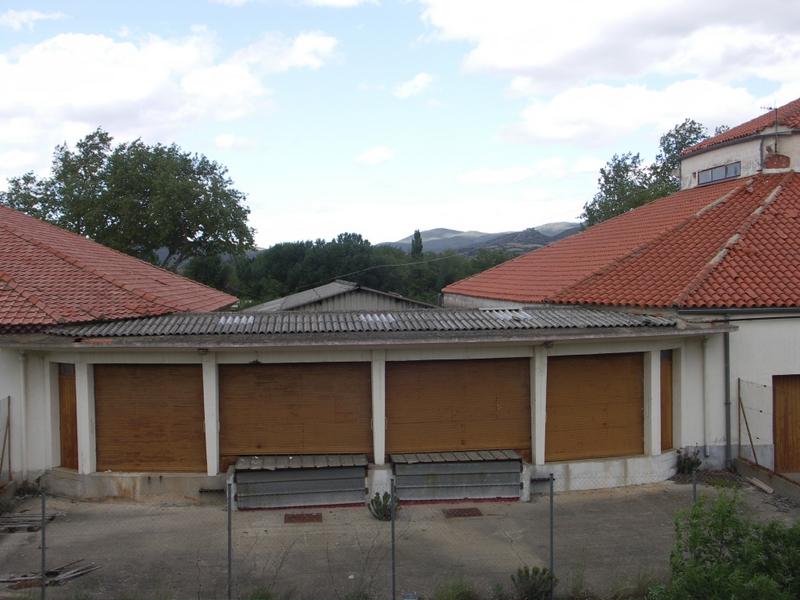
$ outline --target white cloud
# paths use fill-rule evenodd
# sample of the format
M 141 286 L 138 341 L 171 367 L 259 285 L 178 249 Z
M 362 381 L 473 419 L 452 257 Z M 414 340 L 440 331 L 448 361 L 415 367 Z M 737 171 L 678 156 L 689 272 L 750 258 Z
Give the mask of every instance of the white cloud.
M 394 90 L 394 95 L 399 98 L 403 99 L 415 96 L 421 93 L 433 82 L 433 76 L 423 72 L 416 75 L 411 79 L 397 85 Z
M 48 12 L 46 13 L 34 10 L 18 10 L 10 9 L 0 14 L 0 26 L 7 27 L 19 32 L 22 28 L 32 29 L 36 22 L 48 20 L 58 20 L 65 16 L 59 12 Z
M 305 4 L 313 6 L 318 6 L 338 8 L 348 8 L 358 6 L 364 4 L 378 4 L 378 0 L 305 0 Z
M 394 157 L 394 151 L 389 146 L 379 145 L 367 149 L 356 157 L 356 162 L 372 166 L 384 163 Z
M 535 100 L 522 111 L 520 122 L 509 130 L 510 137 L 536 141 L 580 141 L 587 145 L 598 145 L 647 127 L 661 133 L 690 116 L 712 128 L 720 124 L 734 125 L 760 113 L 760 101 L 743 88 L 702 80 L 687 80 L 674 83 L 662 89 L 654 89 L 638 84 L 618 86 L 598 84 L 572 88 L 544 100 Z
M 255 142 L 248 138 L 229 133 L 225 133 L 215 137 L 214 142 L 216 147 L 222 150 L 245 150 L 255 148 Z
M 180 129 L 199 123 L 237 119 L 266 107 L 270 96 L 266 78 L 269 73 L 297 68 L 319 69 L 325 61 L 325 48 L 335 47 L 335 39 L 318 33 L 302 34 L 292 38 L 280 37 L 281 43 L 272 44 L 269 56 L 260 56 L 262 40 L 229 57 L 221 56 L 214 34 L 199 26 L 181 38 L 150 37 L 121 40 L 102 35 L 64 33 L 0 55 L 0 79 L 3 83 L 3 92 L 0 96 L 0 153 L 36 153 L 39 159 L 30 162 L 30 154 L 13 154 L 25 157 L 26 168 L 40 169 L 47 164 L 53 145 L 64 141 L 73 142 L 99 125 L 121 140 L 142 137 L 146 139 L 167 139 Z M 18 160 L 0 164 L 0 187 L 8 176 L 18 174 Z
M 336 38 L 318 31 L 302 33 L 292 39 L 280 34 L 270 33 L 262 37 L 259 41 L 252 44 L 240 51 L 233 57 L 233 61 L 255 66 L 266 72 L 274 73 L 286 71 L 293 68 L 305 68 L 316 70 L 322 67 L 332 56 L 338 43 Z
M 466 42 L 472 46 L 463 63 L 468 70 L 499 71 L 529 78 L 539 89 L 552 91 L 561 87 L 612 78 L 637 78 L 651 73 L 729 81 L 741 81 L 754 75 L 773 81 L 786 81 L 800 69 L 797 58 L 800 47 L 800 9 L 782 0 L 762 0 L 754 19 L 753 4 L 744 0 L 709 0 L 699 5 L 691 0 L 616 0 L 612 8 L 606 3 L 589 0 L 545 4 L 526 0 L 496 0 L 492 2 L 464 2 L 460 0 L 419 0 L 424 7 L 422 17 L 440 39 Z
M 574 160 L 570 160 L 560 157 L 548 158 L 529 165 L 495 168 L 480 168 L 462 173 L 457 178 L 458 182 L 465 185 L 509 185 L 533 179 L 561 179 L 566 177 L 588 173 L 596 173 L 604 163 L 602 160 L 589 156 L 585 156 Z

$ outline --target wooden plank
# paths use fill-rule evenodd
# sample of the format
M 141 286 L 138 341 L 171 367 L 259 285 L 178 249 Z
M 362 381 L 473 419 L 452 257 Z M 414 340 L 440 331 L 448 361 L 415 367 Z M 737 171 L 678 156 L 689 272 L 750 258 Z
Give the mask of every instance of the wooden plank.
M 547 461 L 573 460 L 644 454 L 644 422 L 643 355 L 638 353 L 550 357 L 548 361 L 546 445 L 545 454 Z
M 666 451 L 673 448 L 673 350 L 666 350 L 661 352 L 661 367 L 660 378 L 661 400 L 661 448 L 662 452 Z
M 508 359 L 418 361 L 389 362 L 386 366 L 387 451 L 391 454 L 489 450 L 499 448 L 530 448 L 530 362 L 528 358 Z
M 775 453 L 775 470 L 780 473 L 795 473 L 800 472 L 800 375 L 773 376 L 773 422 Z
M 219 365 L 220 402 L 220 451 L 223 456 L 255 454 L 280 455 L 302 455 L 372 453 L 371 416 L 371 369 L 369 363 L 306 363 L 300 364 Z
M 58 367 L 59 418 L 60 434 L 60 454 L 62 467 L 77 470 L 78 466 L 76 395 L 75 374 L 74 365 L 61 363 Z
M 136 472 L 206 472 L 202 375 L 201 365 L 96 364 L 94 368 L 97 471 Z

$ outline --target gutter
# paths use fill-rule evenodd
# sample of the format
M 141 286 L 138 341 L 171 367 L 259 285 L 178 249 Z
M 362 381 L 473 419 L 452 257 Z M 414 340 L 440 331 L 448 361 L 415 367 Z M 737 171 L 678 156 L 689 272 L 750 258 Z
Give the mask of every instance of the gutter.
M 726 442 L 725 449 L 725 464 L 726 468 L 731 468 L 732 464 L 731 427 L 732 427 L 731 418 L 730 377 L 731 373 L 730 362 L 730 334 L 727 330 L 724 334 L 724 377 L 725 399 L 724 403 L 725 409 L 725 438 Z
M 27 425 L 26 418 L 27 396 L 27 356 L 23 350 L 19 354 L 20 377 L 19 396 L 17 416 L 20 445 L 19 468 L 21 481 L 27 481 Z M 10 474 L 14 469 L 9 461 Z

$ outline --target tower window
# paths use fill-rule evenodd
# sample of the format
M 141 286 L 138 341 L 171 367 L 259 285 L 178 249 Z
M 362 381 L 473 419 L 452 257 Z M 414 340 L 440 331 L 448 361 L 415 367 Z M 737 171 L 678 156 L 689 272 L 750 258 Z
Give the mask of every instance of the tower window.
M 739 177 L 741 173 L 741 163 L 739 162 L 729 164 L 698 171 L 698 184 L 701 185 L 708 184 L 723 180 Z

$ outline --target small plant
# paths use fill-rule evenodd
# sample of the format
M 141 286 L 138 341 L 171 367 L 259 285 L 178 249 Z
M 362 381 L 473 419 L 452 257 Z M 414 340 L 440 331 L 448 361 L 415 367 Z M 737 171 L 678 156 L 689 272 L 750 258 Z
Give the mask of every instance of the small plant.
M 392 517 L 392 506 L 394 502 L 395 511 L 397 507 L 397 500 L 392 498 L 393 497 L 387 492 L 382 495 L 376 493 L 370 501 L 368 507 L 371 514 L 377 519 L 383 521 L 390 521 Z
M 513 600 L 543 600 L 550 597 L 551 591 L 555 586 L 556 579 L 548 569 L 544 568 L 526 566 L 518 569 L 516 574 L 511 576 L 512 586 Z
M 698 470 L 702 463 L 700 456 L 700 449 L 697 447 L 691 450 L 687 448 L 677 450 L 677 472 L 680 474 L 684 474 L 689 475 Z
M 373 600 L 373 596 L 369 592 L 362 590 L 356 590 L 347 593 L 344 595 L 343 600 Z
M 277 600 L 277 596 L 268 588 L 264 587 L 260 587 L 253 590 L 245 596 L 245 600 Z
M 15 507 L 15 501 L 11 498 L 0 498 L 0 515 L 7 512 L 12 513 Z
M 438 586 L 434 592 L 431 600 L 481 600 L 481 596 L 472 584 L 463 580 L 456 580 L 443 583 Z

